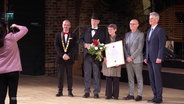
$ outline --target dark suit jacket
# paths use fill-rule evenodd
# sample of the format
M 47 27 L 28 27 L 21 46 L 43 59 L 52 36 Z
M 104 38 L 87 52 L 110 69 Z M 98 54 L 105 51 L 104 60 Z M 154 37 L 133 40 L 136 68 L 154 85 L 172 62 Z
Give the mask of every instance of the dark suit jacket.
M 92 38 L 91 33 L 91 26 L 87 26 L 89 27 L 86 27 L 84 31 L 80 36 L 80 43 L 83 47 L 84 45 L 84 43 L 89 43 L 90 45 L 93 41 L 93 39 L 99 39 L 100 43 L 105 43 L 105 41 L 107 38 L 106 30 L 101 27 L 98 27 L 98 28 L 94 36 Z M 88 51 L 85 47 L 84 50 L 84 58 L 88 52 Z
M 150 28 L 147 32 L 146 43 L 146 49 L 145 58 L 147 59 L 149 58 L 151 62 L 156 62 L 157 57 L 158 58 L 164 60 L 163 57 L 164 59 L 164 52 L 166 40 L 166 34 L 163 28 L 158 25 L 157 25 L 152 33 L 152 34 L 149 41 L 148 42 L 148 37 L 150 30 Z
M 62 41 L 60 40 L 64 39 L 64 37 L 63 32 L 58 33 L 56 35 L 55 42 L 55 46 L 57 54 L 57 58 L 56 56 L 57 60 L 56 59 L 57 63 L 61 63 L 60 64 L 64 62 L 69 63 L 74 63 L 74 54 L 73 54 L 75 50 L 76 44 L 77 44 L 76 39 L 77 39 L 75 34 L 69 34 L 68 37 L 69 41 L 70 39 L 69 45 L 67 51 L 68 52 L 64 52 L 64 49 L 62 45 Z M 69 55 L 70 59 L 66 61 L 64 60 L 63 59 L 63 55 L 65 54 Z M 64 44 L 65 46 L 66 48 L 66 43 Z

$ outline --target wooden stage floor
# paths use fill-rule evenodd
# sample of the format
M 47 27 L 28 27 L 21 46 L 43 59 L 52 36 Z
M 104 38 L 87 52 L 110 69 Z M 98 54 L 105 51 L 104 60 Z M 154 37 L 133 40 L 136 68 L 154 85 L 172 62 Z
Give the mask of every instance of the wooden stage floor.
M 68 97 L 67 94 L 67 90 L 66 85 L 65 83 L 64 93 L 63 91 L 64 96 L 60 97 L 56 97 L 55 95 L 57 91 L 57 80 L 56 76 L 47 76 L 45 75 L 41 76 L 37 76 L 21 75 L 20 78 L 18 91 L 18 95 L 17 100 L 18 98 L 18 104 L 149 104 L 151 103 L 147 103 L 147 100 L 152 98 L 152 92 L 150 86 L 146 85 L 144 85 L 143 97 L 143 101 L 137 102 L 133 100 L 128 101 L 124 100 L 123 101 L 123 97 L 127 95 L 128 87 L 127 83 L 125 82 L 120 82 L 120 95 L 119 100 L 115 100 L 111 99 L 112 100 L 106 100 L 104 94 L 105 96 L 104 90 L 105 92 L 105 80 L 102 80 L 102 88 L 100 93 L 100 97 L 99 99 L 95 99 L 94 100 L 92 92 L 90 98 L 82 98 L 82 97 L 84 93 L 83 79 L 80 74 L 76 74 L 74 71 L 74 82 L 73 89 L 74 97 Z M 164 88 L 163 91 L 163 100 L 164 100 L 163 104 L 184 104 L 184 90 L 173 89 L 169 88 Z M 8 96 L 6 99 L 6 104 L 8 104 Z M 90 89 L 93 90 L 93 87 Z

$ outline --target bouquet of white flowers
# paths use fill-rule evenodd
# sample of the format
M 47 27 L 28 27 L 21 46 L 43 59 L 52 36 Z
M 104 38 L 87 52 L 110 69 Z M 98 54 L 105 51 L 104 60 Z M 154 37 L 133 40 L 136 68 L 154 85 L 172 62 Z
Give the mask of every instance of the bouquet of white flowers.
M 102 56 L 101 52 L 102 52 L 106 49 L 105 44 L 99 42 L 99 39 L 94 39 L 93 42 L 88 49 L 89 54 L 94 55 L 97 57 L 95 59 L 99 61 L 102 61 L 103 56 Z

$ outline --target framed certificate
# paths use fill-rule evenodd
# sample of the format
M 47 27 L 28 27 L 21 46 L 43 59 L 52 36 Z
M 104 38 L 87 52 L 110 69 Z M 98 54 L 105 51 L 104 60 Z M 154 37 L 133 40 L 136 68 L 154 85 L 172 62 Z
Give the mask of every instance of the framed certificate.
M 106 53 L 107 64 L 107 68 L 119 65 L 125 64 L 124 53 L 123 48 L 123 44 L 122 40 L 120 41 L 119 41 L 111 43 L 104 45 L 106 46 L 105 55 Z

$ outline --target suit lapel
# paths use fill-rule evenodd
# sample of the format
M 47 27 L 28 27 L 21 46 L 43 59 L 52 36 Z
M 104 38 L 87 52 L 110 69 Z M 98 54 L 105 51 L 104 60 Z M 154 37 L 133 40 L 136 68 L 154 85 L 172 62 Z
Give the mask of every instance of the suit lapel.
M 98 30 L 100 29 L 97 29 L 93 37 L 92 36 L 91 34 L 92 39 L 96 39 L 96 38 L 98 34 Z
M 150 30 L 151 32 L 151 27 L 147 33 L 146 41 L 147 40 L 148 41 Z
M 63 32 L 61 34 L 61 43 L 63 40 L 65 46 L 66 43 L 65 38 Z M 68 38 L 68 37 L 67 36 L 67 38 Z
M 88 28 L 87 35 L 87 37 L 90 41 L 92 39 L 91 28 Z M 94 36 L 93 35 L 93 37 L 94 37 Z
M 129 40 L 128 38 L 130 44 L 128 45 L 131 47 L 135 40 L 138 36 L 138 32 L 137 32 L 132 35 L 134 35 L 130 40 L 130 36 L 133 34 L 129 33 L 128 36 Z
M 61 42 L 63 39 L 63 33 L 62 31 L 60 37 L 61 35 Z
M 134 41 L 138 36 L 138 32 L 134 33 L 134 36 L 132 38 L 132 44 Z
M 63 32 L 62 31 L 60 37 L 61 35 L 61 43 L 63 40 L 64 44 L 65 45 L 66 45 L 68 40 L 70 36 L 70 33 L 68 34 L 66 42 L 65 39 Z
M 151 41 L 152 39 L 155 35 L 154 33 L 157 31 L 158 27 L 158 25 L 157 25 L 152 32 L 150 39 Z M 151 30 L 151 27 L 150 30 L 149 30 L 147 39 L 148 41 L 149 34 Z

